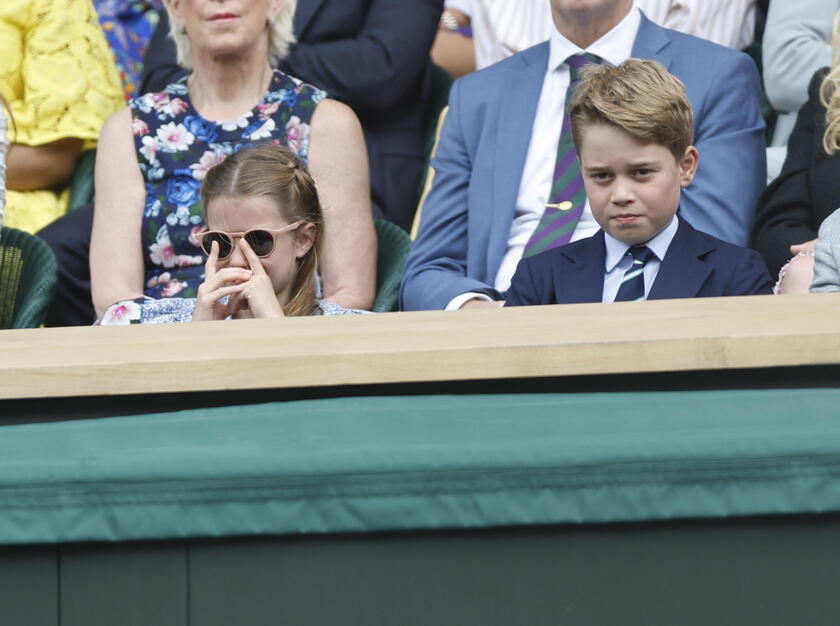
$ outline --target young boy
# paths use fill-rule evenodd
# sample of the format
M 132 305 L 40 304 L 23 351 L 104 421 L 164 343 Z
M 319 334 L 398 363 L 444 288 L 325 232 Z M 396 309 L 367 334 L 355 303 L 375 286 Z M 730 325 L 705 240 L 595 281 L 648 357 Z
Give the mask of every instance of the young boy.
M 692 182 L 698 165 L 699 153 L 693 145 L 693 114 L 682 83 L 658 62 L 631 59 L 616 67 L 588 66 L 571 102 L 570 113 L 572 132 L 592 213 L 601 228 L 595 235 L 521 260 L 507 295 L 506 306 L 769 294 L 772 284 L 763 260 L 756 252 L 723 241 L 698 231 L 677 215 L 681 190 Z

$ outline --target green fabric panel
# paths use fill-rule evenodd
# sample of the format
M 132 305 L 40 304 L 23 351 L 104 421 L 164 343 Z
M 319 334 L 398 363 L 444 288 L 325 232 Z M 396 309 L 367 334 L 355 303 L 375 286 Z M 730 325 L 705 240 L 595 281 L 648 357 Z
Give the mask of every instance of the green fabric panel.
M 482 527 L 499 525 L 600 522 L 840 511 L 840 389 L 803 390 L 383 397 L 299 401 L 106 419 L 11 426 L 0 429 L 0 544 L 240 535 Z

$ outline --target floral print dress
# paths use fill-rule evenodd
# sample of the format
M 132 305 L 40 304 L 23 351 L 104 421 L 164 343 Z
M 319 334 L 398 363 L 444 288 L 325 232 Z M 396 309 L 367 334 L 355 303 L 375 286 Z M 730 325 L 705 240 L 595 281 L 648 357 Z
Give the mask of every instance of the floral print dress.
M 130 102 L 134 140 L 146 189 L 146 198 L 142 227 L 145 268 L 145 295 L 151 298 L 194 297 L 204 278 L 204 256 L 195 237 L 204 225 L 199 191 L 206 172 L 229 155 L 251 145 L 267 142 L 290 147 L 306 164 L 308 151 L 310 121 L 317 105 L 327 96 L 325 92 L 276 70 L 267 91 L 260 103 L 245 116 L 216 123 L 205 119 L 192 107 L 185 79 L 167 86 L 163 92 L 146 94 Z
M 197 299 L 176 297 L 161 299 L 140 298 L 117 302 L 110 306 L 96 324 L 106 326 L 150 324 L 179 323 L 191 322 Z M 355 315 L 371 313 L 368 311 L 353 309 L 348 309 L 329 301 L 318 299 L 316 308 L 312 315 L 317 316 Z

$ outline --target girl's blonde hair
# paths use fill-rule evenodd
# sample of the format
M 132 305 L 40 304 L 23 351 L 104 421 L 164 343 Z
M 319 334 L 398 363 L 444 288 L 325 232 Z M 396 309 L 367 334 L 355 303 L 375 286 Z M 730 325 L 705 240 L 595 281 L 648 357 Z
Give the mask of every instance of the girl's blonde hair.
M 283 7 L 279 15 L 272 21 L 267 24 L 269 35 L 269 63 L 273 66 L 288 53 L 288 49 L 296 41 L 293 30 L 293 21 L 296 8 L 297 0 L 283 0 Z M 178 64 L 187 69 L 193 69 L 193 63 L 190 40 L 183 27 L 177 20 L 169 4 L 169 0 L 165 0 L 164 5 L 168 14 L 170 26 L 169 36 L 175 42 Z
M 310 316 L 317 310 L 317 261 L 320 250 L 322 230 L 322 213 L 314 181 L 306 168 L 291 149 L 268 143 L 243 149 L 230 156 L 207 172 L 201 190 L 201 196 L 206 222 L 210 202 L 219 197 L 236 196 L 260 196 L 270 198 L 288 223 L 303 221 L 314 225 L 314 240 L 309 250 L 298 262 L 298 270 L 291 289 L 292 296 L 283 309 L 286 316 Z
M 833 62 L 831 69 L 822 82 L 820 89 L 820 98 L 827 111 L 825 120 L 826 126 L 823 138 L 823 147 L 826 153 L 830 155 L 840 150 L 840 88 L 840 38 L 840 10 L 835 15 L 833 24 L 832 35 Z

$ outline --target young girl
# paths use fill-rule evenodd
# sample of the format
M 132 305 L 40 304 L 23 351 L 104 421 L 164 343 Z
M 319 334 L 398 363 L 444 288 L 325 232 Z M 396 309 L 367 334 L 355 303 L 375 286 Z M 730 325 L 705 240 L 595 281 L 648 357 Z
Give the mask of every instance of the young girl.
M 840 12 L 836 12 L 832 30 L 833 61 L 831 67 L 819 69 L 811 79 L 808 100 L 798 113 L 796 124 L 788 142 L 787 154 L 782 172 L 761 195 L 757 206 L 754 247 L 765 259 L 772 274 L 779 273 L 774 292 L 782 294 L 807 293 L 815 277 L 815 251 L 819 251 L 823 231 L 821 226 L 829 222 L 824 231 L 829 235 L 837 218 L 829 218 L 840 203 L 840 89 Z
M 207 255 L 204 281 L 199 288 L 197 298 L 140 299 L 120 302 L 110 306 L 101 319 L 103 325 L 135 324 L 294 316 L 356 314 L 362 311 L 346 309 L 318 298 L 317 260 L 322 234 L 321 210 L 314 181 L 302 164 L 290 149 L 269 144 L 242 149 L 208 171 L 202 185 L 201 196 L 207 229 L 196 228 L 192 234 Z M 155 278 L 162 283 L 170 281 L 165 273 Z

